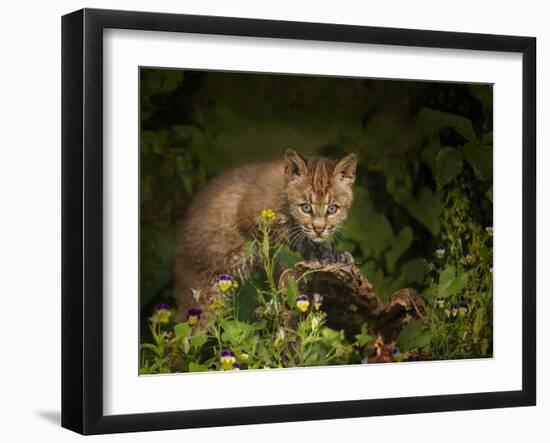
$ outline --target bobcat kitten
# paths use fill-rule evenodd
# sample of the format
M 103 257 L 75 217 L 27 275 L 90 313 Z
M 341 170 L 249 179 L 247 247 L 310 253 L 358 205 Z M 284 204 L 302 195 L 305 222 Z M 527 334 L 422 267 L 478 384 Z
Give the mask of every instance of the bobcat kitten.
M 276 212 L 276 217 L 273 228 L 288 246 L 298 252 L 306 260 L 318 260 L 324 263 L 339 262 L 352 263 L 350 254 L 337 252 L 325 243 L 346 218 L 353 199 L 352 186 L 355 180 L 356 156 L 351 154 L 338 161 L 320 157 L 304 158 L 292 149 L 287 149 L 283 160 L 250 164 L 230 169 L 220 174 L 197 194 L 181 225 L 176 243 L 175 256 L 175 278 L 174 293 L 179 303 L 178 317 L 183 319 L 188 309 L 196 304 L 192 296 L 192 289 L 200 289 L 208 304 L 218 293 L 216 281 L 220 273 L 243 277 L 254 264 L 247 258 L 246 245 L 259 222 L 261 211 L 268 208 Z

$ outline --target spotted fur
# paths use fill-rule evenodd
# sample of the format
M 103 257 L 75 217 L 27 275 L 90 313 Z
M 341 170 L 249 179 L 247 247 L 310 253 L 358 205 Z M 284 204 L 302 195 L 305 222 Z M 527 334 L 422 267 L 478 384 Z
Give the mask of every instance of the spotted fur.
M 195 198 L 180 227 L 175 249 L 174 292 L 179 302 L 179 316 L 184 317 L 187 310 L 195 305 L 191 289 L 201 289 L 204 295 L 203 304 L 218 295 L 214 279 L 220 274 L 225 273 L 244 278 L 256 263 L 246 254 L 246 245 L 259 221 L 261 210 L 269 208 L 276 212 L 275 231 L 287 244 L 308 260 L 335 261 L 351 261 L 351 256 L 337 253 L 327 245 L 327 240 L 337 233 L 337 229 L 345 220 L 353 198 L 352 186 L 355 179 L 356 157 L 351 154 L 338 161 L 320 157 L 304 158 L 289 148 L 281 161 L 250 164 L 225 171 L 210 182 Z

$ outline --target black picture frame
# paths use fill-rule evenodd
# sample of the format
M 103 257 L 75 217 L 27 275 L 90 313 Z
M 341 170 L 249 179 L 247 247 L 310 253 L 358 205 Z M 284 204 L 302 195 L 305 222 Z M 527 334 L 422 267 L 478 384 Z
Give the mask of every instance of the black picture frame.
M 63 16 L 62 24 L 62 426 L 83 434 L 93 434 L 296 421 L 524 406 L 536 405 L 536 93 L 536 38 L 525 37 L 370 27 L 191 15 L 84 9 Z M 515 391 L 427 396 L 300 404 L 276 405 L 107 416 L 103 412 L 102 272 L 103 266 L 103 110 L 103 30 L 108 28 L 325 41 L 508 52 L 522 54 L 523 75 L 522 120 L 523 245 L 522 292 L 522 389 Z

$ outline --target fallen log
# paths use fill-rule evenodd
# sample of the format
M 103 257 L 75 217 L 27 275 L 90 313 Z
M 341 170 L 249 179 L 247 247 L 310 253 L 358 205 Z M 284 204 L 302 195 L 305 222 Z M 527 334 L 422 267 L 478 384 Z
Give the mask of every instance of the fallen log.
M 297 282 L 299 292 L 310 295 L 317 293 L 323 296 L 322 310 L 327 313 L 327 326 L 337 330 L 343 330 L 350 341 L 360 332 L 365 323 L 368 331 L 376 340 L 365 348 L 365 357 L 370 362 L 389 361 L 389 354 L 403 326 L 413 319 L 422 319 L 426 314 L 424 302 L 415 289 L 405 288 L 396 291 L 384 304 L 373 290 L 372 285 L 355 265 L 332 264 L 324 265 L 318 262 L 301 262 L 281 273 L 279 281 L 279 288 L 285 291 L 290 276 Z M 286 321 L 292 324 L 297 322 L 297 313 L 290 311 L 286 313 Z

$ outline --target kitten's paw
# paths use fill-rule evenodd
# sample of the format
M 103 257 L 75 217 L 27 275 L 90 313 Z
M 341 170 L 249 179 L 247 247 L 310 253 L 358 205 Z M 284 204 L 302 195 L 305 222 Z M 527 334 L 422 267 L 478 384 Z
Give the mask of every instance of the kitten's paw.
M 343 252 L 332 250 L 328 250 L 321 256 L 319 260 L 323 265 L 338 264 L 343 264 L 350 265 L 354 264 L 354 260 L 352 255 L 347 252 Z
M 338 262 L 341 263 L 349 265 L 353 265 L 354 263 L 354 259 L 352 255 L 348 252 L 346 251 L 338 253 L 339 257 L 339 259 Z

